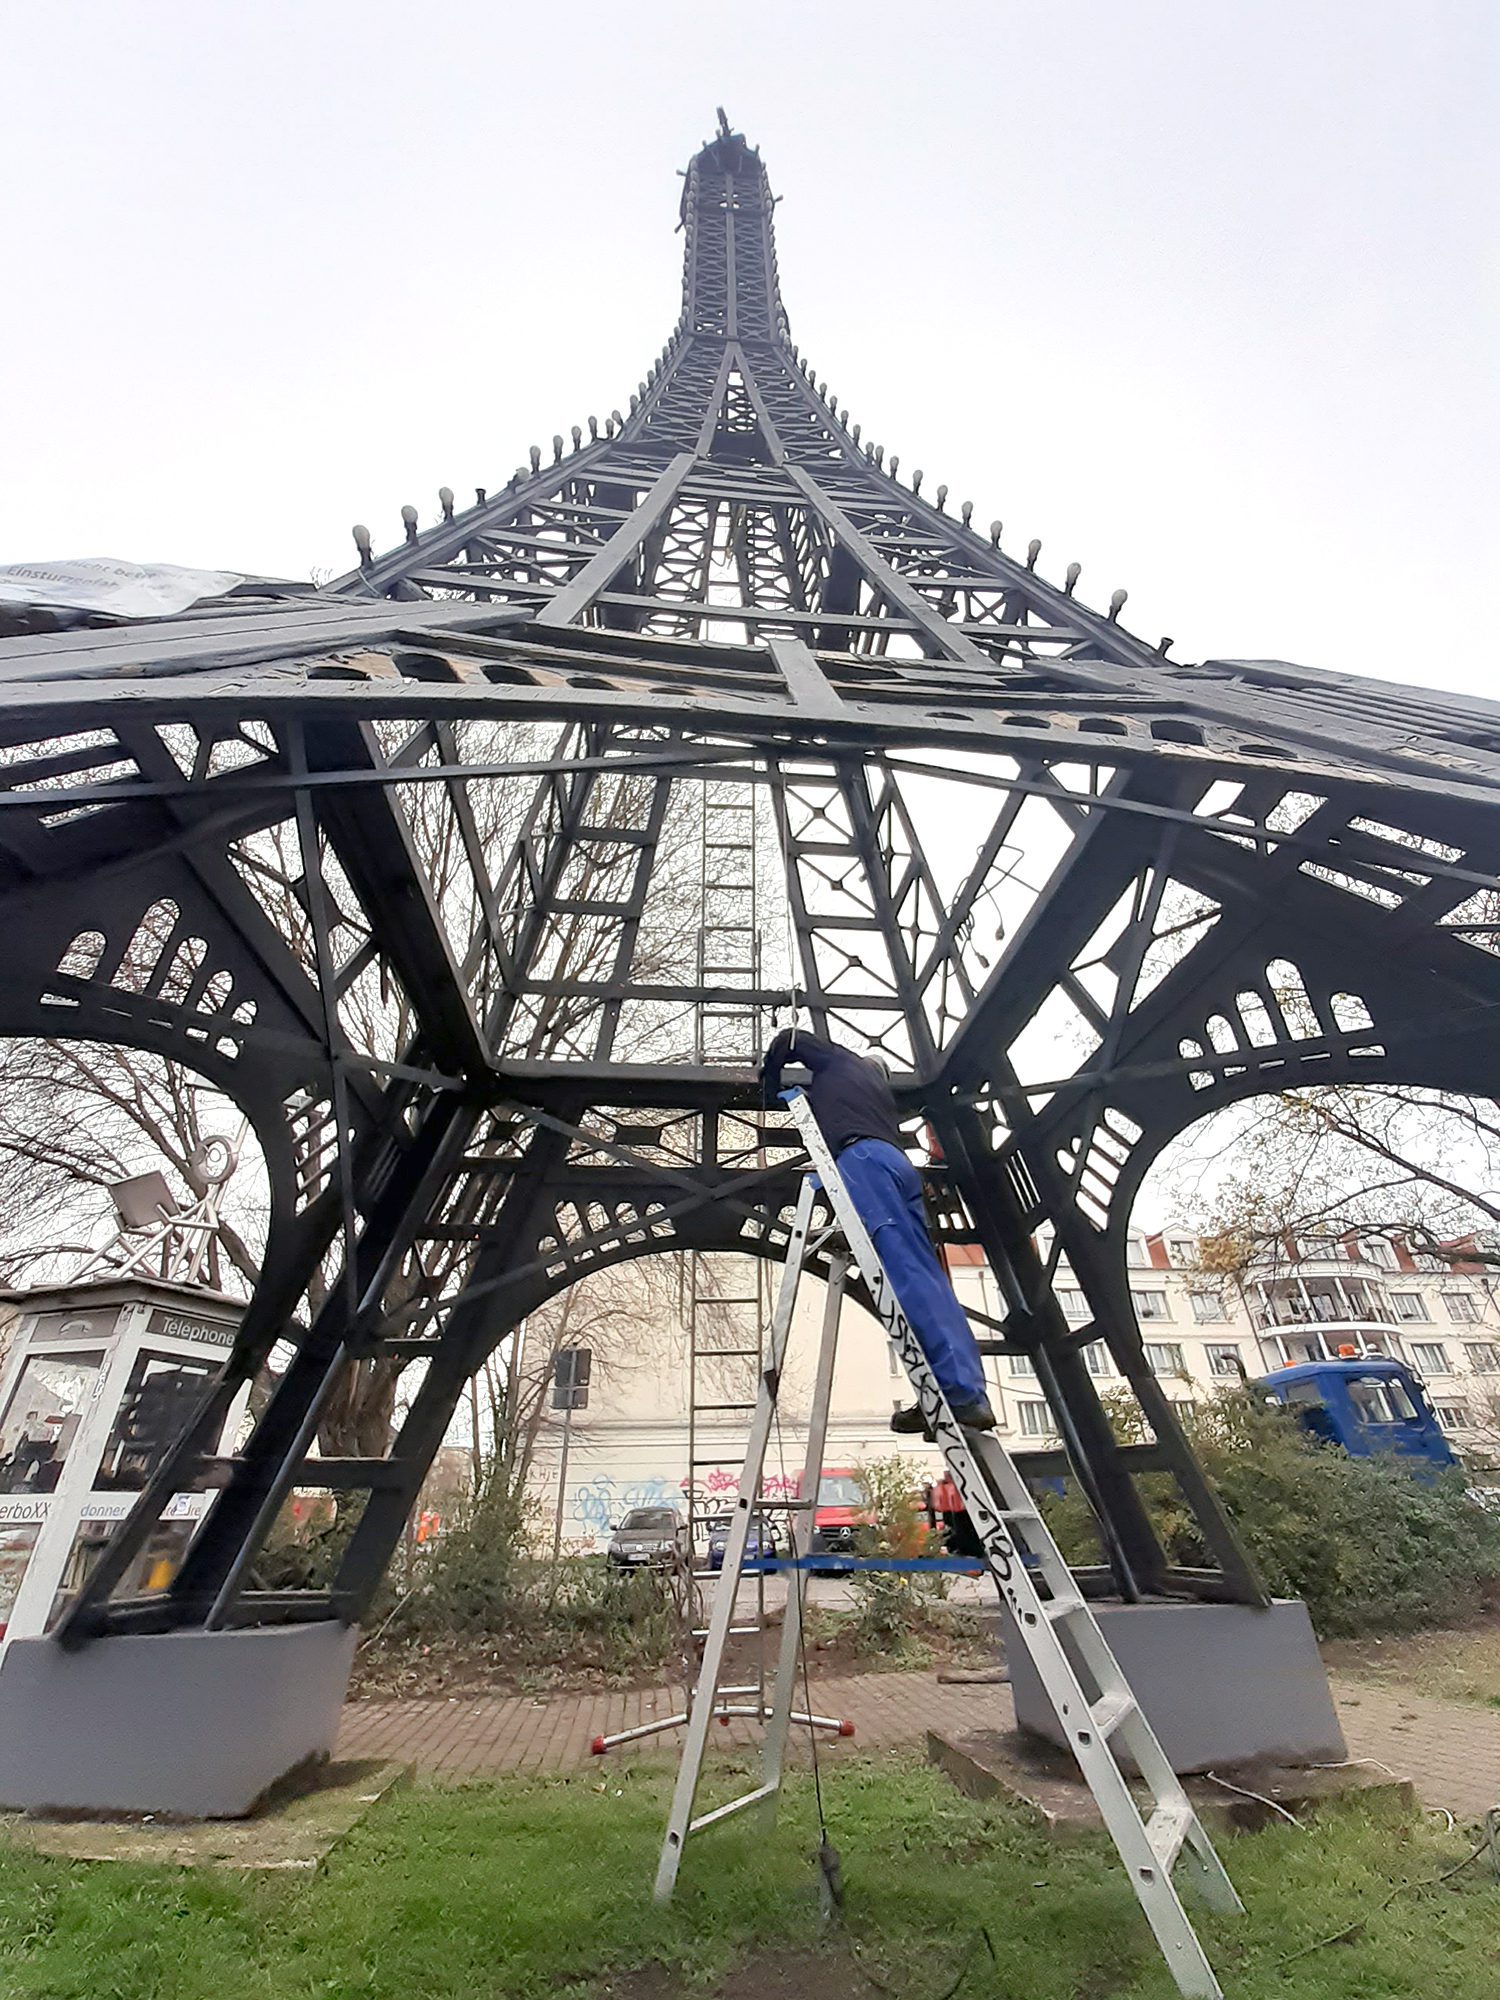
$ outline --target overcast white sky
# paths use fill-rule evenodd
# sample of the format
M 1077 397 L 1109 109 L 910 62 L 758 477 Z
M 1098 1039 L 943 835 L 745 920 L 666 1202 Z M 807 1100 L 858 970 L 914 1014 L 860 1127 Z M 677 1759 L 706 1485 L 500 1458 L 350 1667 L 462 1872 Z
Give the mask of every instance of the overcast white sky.
M 532 443 L 625 402 L 678 312 L 677 171 L 711 130 L 717 102 L 762 151 L 777 191 L 781 273 L 795 336 L 870 436 L 1006 525 L 1007 547 L 1041 535 L 1048 574 L 1078 558 L 1091 602 L 1129 587 L 1128 625 L 1178 640 L 1178 657 L 1264 655 L 1493 693 L 1493 642 L 1459 606 L 1496 583 L 1495 265 L 1500 12 L 1491 0 L 1030 0 L 1030 4 L 633 4 L 359 0 L 10 3 L 4 14 L 8 306 L 0 325 L 0 561 L 104 554 L 306 577 L 351 566 L 353 520 L 391 544 L 406 500 L 431 519 L 437 486 L 500 485 Z

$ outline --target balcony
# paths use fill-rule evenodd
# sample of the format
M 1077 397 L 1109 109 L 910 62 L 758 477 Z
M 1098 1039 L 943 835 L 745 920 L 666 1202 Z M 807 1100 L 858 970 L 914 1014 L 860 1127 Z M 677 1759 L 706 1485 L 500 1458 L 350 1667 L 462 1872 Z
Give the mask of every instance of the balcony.
M 1349 1318 L 1329 1320 L 1303 1318 L 1256 1325 L 1262 1348 L 1278 1347 L 1284 1350 L 1286 1365 L 1317 1359 L 1338 1359 L 1340 1346 L 1353 1346 L 1361 1354 L 1369 1352 L 1398 1360 L 1403 1359 L 1394 1326 L 1366 1319 Z
M 1394 1327 L 1400 1324 L 1383 1291 L 1368 1280 L 1340 1278 L 1336 1281 L 1314 1279 L 1260 1282 L 1253 1286 L 1247 1303 L 1257 1331 L 1272 1331 L 1281 1327 L 1344 1325 L 1349 1324 Z

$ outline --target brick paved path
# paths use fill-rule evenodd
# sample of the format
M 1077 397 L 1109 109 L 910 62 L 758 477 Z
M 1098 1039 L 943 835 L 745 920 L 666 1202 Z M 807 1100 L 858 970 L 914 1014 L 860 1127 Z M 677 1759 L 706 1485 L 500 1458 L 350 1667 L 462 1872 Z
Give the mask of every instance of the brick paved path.
M 1351 1677 L 1333 1676 L 1331 1681 L 1350 1756 L 1382 1764 L 1411 1781 L 1423 1803 L 1446 1808 L 1462 1822 L 1478 1820 L 1490 1807 L 1500 1806 L 1500 1709 L 1443 1701 Z
M 389 1756 L 413 1763 L 421 1777 L 442 1782 L 514 1772 L 559 1772 L 590 1764 L 592 1739 L 682 1710 L 675 1691 L 650 1689 L 545 1697 L 487 1695 L 355 1702 L 346 1707 L 338 1745 L 339 1756 Z M 820 1744 L 832 1754 L 921 1742 L 928 1727 L 957 1730 L 1014 1726 L 1007 1686 L 941 1686 L 931 1671 L 814 1677 L 811 1690 L 816 1712 L 854 1722 L 853 1741 L 820 1734 Z M 608 1753 L 612 1756 L 676 1757 L 681 1731 L 646 1738 Z M 719 1745 L 752 1746 L 760 1740 L 759 1726 L 738 1717 L 713 1733 Z
M 345 1710 L 339 1755 L 392 1757 L 412 1763 L 429 1783 L 522 1772 L 563 1772 L 589 1765 L 591 1739 L 674 1712 L 668 1692 L 658 1689 L 546 1697 L 480 1695 L 351 1703 Z M 1500 1711 L 1438 1701 L 1341 1676 L 1332 1685 L 1352 1757 L 1372 1760 L 1411 1780 L 1424 1804 L 1445 1807 L 1466 1822 L 1500 1802 Z M 921 1744 L 929 1727 L 953 1732 L 1014 1726 L 1006 1686 L 942 1685 L 931 1671 L 815 1677 L 812 1696 L 819 1713 L 849 1718 L 856 1725 L 853 1741 L 819 1737 L 829 1758 L 875 1748 Z M 610 1752 L 611 1757 L 674 1757 L 681 1732 L 670 1732 Z M 718 1743 L 751 1746 L 760 1734 L 749 1720 L 736 1720 L 715 1732 Z

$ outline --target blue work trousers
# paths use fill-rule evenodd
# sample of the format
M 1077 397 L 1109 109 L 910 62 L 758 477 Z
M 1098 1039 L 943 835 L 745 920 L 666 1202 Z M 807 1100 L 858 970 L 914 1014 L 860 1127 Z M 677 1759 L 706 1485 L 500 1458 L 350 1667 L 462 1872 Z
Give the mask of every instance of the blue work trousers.
M 869 1231 L 902 1308 L 949 1402 L 973 1402 L 987 1394 L 981 1359 L 972 1330 L 940 1264 L 929 1236 L 919 1176 L 904 1154 L 885 1141 L 864 1139 L 847 1146 L 837 1156 L 837 1166 L 856 1208 Z

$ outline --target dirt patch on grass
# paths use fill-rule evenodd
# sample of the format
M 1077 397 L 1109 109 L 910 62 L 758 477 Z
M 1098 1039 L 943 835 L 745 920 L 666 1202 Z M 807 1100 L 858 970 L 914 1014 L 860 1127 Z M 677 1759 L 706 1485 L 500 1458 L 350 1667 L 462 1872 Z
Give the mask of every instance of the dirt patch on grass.
M 740 1964 L 714 1985 L 689 1984 L 680 1972 L 658 1965 L 611 1978 L 598 1988 L 599 2000 L 706 2000 L 870 2000 L 891 1990 L 867 1974 L 846 1948 L 815 1951 L 760 1954 Z
M 1500 1610 L 1494 1610 L 1472 1625 L 1406 1635 L 1327 1642 L 1321 1649 L 1326 1664 L 1333 1672 L 1406 1688 L 1430 1697 L 1473 1702 L 1500 1708 Z

